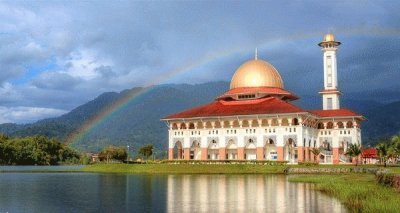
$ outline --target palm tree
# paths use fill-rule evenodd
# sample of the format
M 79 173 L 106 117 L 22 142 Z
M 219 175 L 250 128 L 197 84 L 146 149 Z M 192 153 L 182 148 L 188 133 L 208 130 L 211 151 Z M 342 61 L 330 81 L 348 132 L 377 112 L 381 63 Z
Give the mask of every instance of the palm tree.
M 314 162 L 316 162 L 316 159 L 319 154 L 320 154 L 321 150 L 318 148 L 313 148 L 312 147 L 311 152 L 314 156 Z
M 394 153 L 394 157 L 396 158 L 396 161 L 400 155 L 400 134 L 396 134 L 398 135 L 394 135 L 391 139 L 393 149 Z
M 400 134 L 399 134 L 392 136 L 391 141 L 394 143 L 400 143 Z
M 361 145 L 357 144 L 350 144 L 348 148 L 347 147 L 346 155 L 350 156 L 353 160 L 354 157 L 358 157 L 361 153 L 362 152 L 361 149 Z M 358 164 L 358 158 L 356 161 L 356 167 Z
M 386 143 L 384 142 L 380 142 L 382 143 L 379 143 L 376 147 L 378 151 L 378 155 L 380 156 L 382 162 L 383 161 L 384 163 L 384 167 L 386 167 L 386 159 L 388 155 L 388 147 Z

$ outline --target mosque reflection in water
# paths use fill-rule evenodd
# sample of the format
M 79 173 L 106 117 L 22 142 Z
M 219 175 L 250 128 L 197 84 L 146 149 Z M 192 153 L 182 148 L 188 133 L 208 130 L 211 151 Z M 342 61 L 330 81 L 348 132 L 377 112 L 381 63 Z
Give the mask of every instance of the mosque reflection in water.
M 286 176 L 276 175 L 267 176 L 259 175 L 223 175 L 219 176 L 201 175 L 169 175 L 167 182 L 167 212 L 346 212 L 346 210 L 340 202 L 332 198 L 313 190 L 311 184 L 297 183 L 288 182 Z
M 0 173 L 0 212 L 334 212 L 347 212 L 342 204 L 335 199 L 313 190 L 310 184 L 287 182 L 287 176 L 281 175 L 170 175 L 116 174 L 76 173 Z

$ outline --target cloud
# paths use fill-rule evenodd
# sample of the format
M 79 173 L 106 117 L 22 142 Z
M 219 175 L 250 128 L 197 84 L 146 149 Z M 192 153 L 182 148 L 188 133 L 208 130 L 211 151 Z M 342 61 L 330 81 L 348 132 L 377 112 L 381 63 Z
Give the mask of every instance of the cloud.
M 312 1 L 256 2 L 240 1 L 167 1 L 128 1 L 108 2 L 64 1 L 50 2 L 46 1 L 24 2 L 0 1 L 0 106 L 15 110 L 19 107 L 59 109 L 66 112 L 106 91 L 115 91 L 157 83 L 198 83 L 220 80 L 229 81 L 233 73 L 241 63 L 253 57 L 254 48 L 258 46 L 260 58 L 267 60 L 277 68 L 285 82 L 285 87 L 299 94 L 315 94 L 322 86 L 322 55 L 317 45 L 325 32 L 332 31 L 343 44 L 339 49 L 339 75 L 340 85 L 344 93 L 380 87 L 390 90 L 400 90 L 399 84 L 391 79 L 400 78 L 397 68 L 400 64 L 396 57 L 399 53 L 400 15 L 396 10 L 400 4 L 394 1 L 364 1 L 362 5 L 357 2 L 339 1 L 328 4 Z M 183 70 L 178 74 L 173 74 L 178 70 Z
M 59 116 L 63 114 L 67 113 L 67 111 L 56 109 L 49 108 L 27 107 L 0 107 L 0 123 L 27 123 L 36 121 L 40 119 L 51 117 Z

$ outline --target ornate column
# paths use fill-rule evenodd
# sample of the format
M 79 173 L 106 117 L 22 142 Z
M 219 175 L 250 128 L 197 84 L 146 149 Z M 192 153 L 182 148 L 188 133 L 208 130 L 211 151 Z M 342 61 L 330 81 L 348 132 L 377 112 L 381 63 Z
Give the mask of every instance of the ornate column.
M 278 147 L 276 148 L 277 152 L 277 160 L 280 161 L 284 161 L 284 151 L 283 147 Z
M 311 151 L 310 153 L 310 157 L 311 159 L 310 160 L 314 162 L 314 155 Z M 317 160 L 316 158 L 315 160 Z
M 219 150 L 219 160 L 226 160 L 226 147 L 220 147 Z
M 201 148 L 201 160 L 208 160 L 208 148 Z
M 184 151 L 184 160 L 190 160 L 190 148 L 185 148 Z
M 304 147 L 297 147 L 297 150 L 298 162 L 303 162 L 304 160 Z
M 310 148 L 308 147 L 303 148 L 305 149 L 305 154 L 304 161 L 310 161 Z
M 173 160 L 173 148 L 169 148 L 168 151 L 168 160 Z
M 339 148 L 335 147 L 337 148 L 333 148 L 333 164 L 339 164 L 340 160 L 339 159 Z
M 238 160 L 245 160 L 244 157 L 245 148 L 243 147 L 238 147 L 237 150 L 238 156 Z
M 257 147 L 256 150 L 256 159 L 259 160 L 264 160 L 264 148 L 262 147 Z

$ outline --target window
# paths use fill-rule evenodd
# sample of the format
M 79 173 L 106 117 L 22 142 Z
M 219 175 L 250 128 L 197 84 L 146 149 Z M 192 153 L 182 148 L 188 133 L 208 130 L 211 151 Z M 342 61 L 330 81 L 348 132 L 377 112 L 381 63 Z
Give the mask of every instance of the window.
M 327 74 L 326 72 L 327 76 L 327 85 L 328 87 L 332 87 L 332 61 L 331 56 L 327 56 Z
M 241 99 L 251 99 L 255 98 L 255 94 L 247 94 L 245 95 L 239 95 L 238 98 Z
M 327 98 L 327 109 L 333 109 L 333 102 L 332 98 Z

